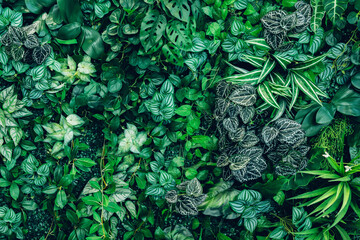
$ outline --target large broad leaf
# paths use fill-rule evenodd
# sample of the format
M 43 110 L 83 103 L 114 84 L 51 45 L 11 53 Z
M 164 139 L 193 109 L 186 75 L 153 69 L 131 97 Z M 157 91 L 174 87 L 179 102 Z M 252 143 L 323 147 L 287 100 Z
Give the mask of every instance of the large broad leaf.
M 73 23 L 67 24 L 61 27 L 58 32 L 57 37 L 64 40 L 75 39 L 81 32 L 81 25 L 79 22 L 75 22 Z
M 172 21 L 166 28 L 166 32 L 171 42 L 172 42 L 180 49 L 186 51 L 190 50 L 192 46 L 192 41 L 190 37 L 189 36 L 189 31 L 183 23 L 179 21 Z
M 42 10 L 44 7 L 48 7 L 52 6 L 55 2 L 55 0 L 25 0 L 26 8 L 31 12 L 36 14 L 40 14 Z
M 140 41 L 146 52 L 156 44 L 161 38 L 165 30 L 166 26 L 167 23 L 166 18 L 164 15 L 160 15 L 158 11 L 153 9 L 153 10 L 148 11 L 146 15 L 141 24 L 140 35 Z
M 89 27 L 85 26 L 82 27 L 82 32 L 80 36 L 82 47 L 82 48 L 87 55 L 94 59 L 99 59 L 104 53 L 104 45 L 103 41 L 99 32 Z
M 337 21 L 340 21 L 340 19 L 343 13 L 346 11 L 348 3 L 348 0 L 323 0 L 323 5 L 328 17 L 332 22 L 335 26 Z
M 190 7 L 187 0 L 164 0 L 163 2 L 166 7 L 170 12 L 173 16 L 182 21 L 187 22 L 189 21 L 190 11 Z
M 325 12 L 322 0 L 311 0 L 311 5 L 313 10 L 313 14 L 311 19 L 310 26 L 311 30 L 315 33 L 316 33 L 318 29 L 321 25 L 322 24 L 322 20 L 325 14 Z
M 332 102 L 336 107 L 337 111 L 338 111 L 346 115 L 355 116 L 360 116 L 360 94 L 357 92 L 353 90 L 346 87 L 344 87 L 338 91 L 334 97 Z
M 78 22 L 81 23 L 83 22 L 83 16 L 79 2 L 79 0 L 57 0 L 57 4 L 61 13 L 62 17 L 63 15 L 63 20 L 67 22 L 68 23 Z

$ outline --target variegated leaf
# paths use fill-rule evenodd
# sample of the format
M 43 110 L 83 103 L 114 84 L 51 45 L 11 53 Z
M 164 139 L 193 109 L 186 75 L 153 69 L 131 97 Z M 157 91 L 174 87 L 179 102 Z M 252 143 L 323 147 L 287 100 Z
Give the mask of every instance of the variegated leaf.
M 176 190 L 170 190 L 172 191 L 168 191 L 165 196 L 165 199 L 170 203 L 176 203 L 178 198 L 178 194 Z
M 293 14 L 286 15 L 281 18 L 280 23 L 281 28 L 282 28 L 287 31 L 289 31 L 295 27 L 296 25 L 297 17 L 296 13 L 291 13 Z
M 263 82 L 265 83 L 259 85 L 258 88 L 258 92 L 261 98 L 267 103 L 275 108 L 279 109 L 280 107 L 277 102 L 274 96 L 271 91 L 269 86 L 267 82 Z
M 266 77 L 269 73 L 270 74 L 273 69 L 274 69 L 275 65 L 275 61 L 271 60 L 270 59 L 269 57 L 266 62 L 265 63 L 265 64 L 262 69 L 262 71 L 258 80 L 257 84 L 261 83 Z
M 216 87 L 216 93 L 218 97 L 220 97 L 225 98 L 229 96 L 231 87 L 231 84 L 224 82 L 226 81 L 222 81 L 218 83 Z
M 226 130 L 230 132 L 234 132 L 238 129 L 239 125 L 239 121 L 238 118 L 233 117 L 231 118 L 225 118 L 223 121 L 223 125 Z
M 275 10 L 277 11 L 272 11 L 268 13 L 261 18 L 261 21 L 264 27 L 268 31 L 273 34 L 278 34 L 282 32 L 284 32 L 284 30 L 280 24 L 281 19 L 285 16 L 287 15 L 285 11 L 281 10 Z
M 286 32 L 281 32 L 277 34 L 274 34 L 270 32 L 266 29 L 264 31 L 264 37 L 266 41 L 269 45 L 270 46 L 274 49 L 278 49 L 283 43 L 286 36 Z
M 217 162 L 217 167 L 224 167 L 228 165 L 229 165 L 229 159 L 227 155 L 228 154 L 223 153 L 218 157 Z
M 203 189 L 201 185 L 201 184 L 197 178 L 193 178 L 189 183 L 186 188 L 186 194 L 190 196 L 198 197 L 203 194 Z
M 274 139 L 278 136 L 279 132 L 279 130 L 273 127 L 265 126 L 262 131 L 262 135 L 263 141 L 264 141 L 266 145 L 270 145 Z
M 241 85 L 238 90 L 233 91 L 229 97 L 229 101 L 230 100 L 236 104 L 238 104 L 242 106 L 250 106 L 254 105 L 256 101 L 256 97 L 255 88 L 250 85 Z
M 251 132 L 247 132 L 249 133 L 246 133 L 242 141 L 239 143 L 242 148 L 250 148 L 255 146 L 260 140 L 255 134 L 256 133 Z
M 250 120 L 254 117 L 255 113 L 255 108 L 252 106 L 248 107 L 241 108 L 243 109 L 240 112 L 240 117 L 244 124 L 246 124 L 250 122 Z
M 245 128 L 241 127 L 243 128 L 238 128 L 235 132 L 231 132 L 228 134 L 230 139 L 234 142 L 238 142 L 242 141 L 245 135 Z
M 184 215 L 197 215 L 198 213 L 196 202 L 193 198 L 186 195 L 181 195 L 178 197 L 178 201 L 176 205 L 176 210 L 179 214 Z

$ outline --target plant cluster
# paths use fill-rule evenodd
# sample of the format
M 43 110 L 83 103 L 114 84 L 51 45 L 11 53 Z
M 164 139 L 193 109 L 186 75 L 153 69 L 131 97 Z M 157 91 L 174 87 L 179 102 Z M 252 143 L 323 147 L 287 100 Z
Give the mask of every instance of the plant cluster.
M 360 235 L 359 181 L 360 163 L 360 63 L 360 2 L 340 0 L 75 0 L 0 0 L 0 239 L 78 240 L 211 239 L 225 240 L 306 239 L 357 239 Z

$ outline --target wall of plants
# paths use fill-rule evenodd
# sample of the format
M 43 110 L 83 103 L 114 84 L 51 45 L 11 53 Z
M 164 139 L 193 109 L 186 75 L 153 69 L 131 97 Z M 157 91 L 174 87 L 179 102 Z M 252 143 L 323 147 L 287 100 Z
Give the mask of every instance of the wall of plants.
M 360 20 L 360 0 L 58 0 L 0 0 L 0 239 L 57 240 L 129 240 L 160 239 L 189 240 L 193 239 L 246 240 L 290 239 L 301 240 L 345 240 L 360 239 Z

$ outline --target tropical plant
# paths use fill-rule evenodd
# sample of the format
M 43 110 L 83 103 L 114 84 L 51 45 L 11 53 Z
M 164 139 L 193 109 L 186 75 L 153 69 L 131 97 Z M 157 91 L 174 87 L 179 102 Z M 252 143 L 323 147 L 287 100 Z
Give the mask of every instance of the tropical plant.
M 313 199 L 302 204 L 299 206 L 310 206 L 315 204 L 319 205 L 309 214 L 311 215 L 316 213 L 318 218 L 333 214 L 337 213 L 334 222 L 327 228 L 330 229 L 338 224 L 348 213 L 350 208 L 358 215 L 360 214 L 358 205 L 355 196 L 359 196 L 359 189 L 357 183 L 358 179 L 356 175 L 360 166 L 352 164 L 345 164 L 342 157 L 339 163 L 325 151 L 324 156 L 329 163 L 332 169 L 331 170 L 318 170 L 302 171 L 302 173 L 314 175 L 321 179 L 326 179 L 328 186 L 305 193 L 289 199 L 304 199 L 313 198 Z
M 259 215 L 263 214 L 271 210 L 271 206 L 269 201 L 261 201 L 262 197 L 260 193 L 256 191 L 252 190 L 248 190 L 244 189 L 238 194 L 237 200 L 230 202 L 231 209 L 240 216 L 240 221 L 239 219 L 238 226 L 243 224 L 246 229 L 251 232 L 254 232 L 258 224 L 258 219 Z

